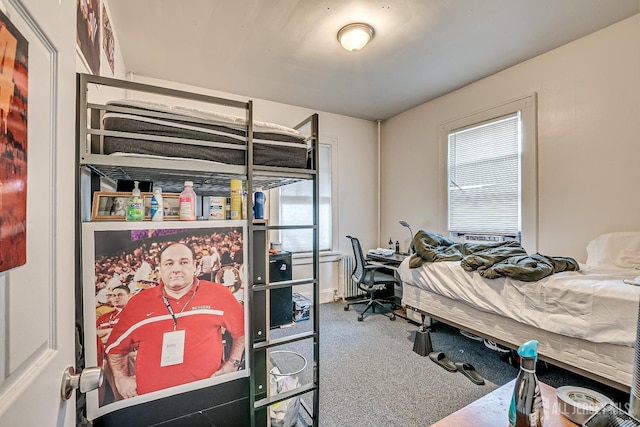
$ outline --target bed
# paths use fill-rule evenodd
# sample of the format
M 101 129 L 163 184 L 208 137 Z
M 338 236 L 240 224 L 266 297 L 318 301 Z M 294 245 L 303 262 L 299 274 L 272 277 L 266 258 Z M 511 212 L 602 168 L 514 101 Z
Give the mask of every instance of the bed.
M 463 270 L 460 261 L 427 262 L 417 268 L 409 268 L 410 258 L 405 259 L 398 269 L 403 285 L 402 305 L 432 318 L 514 348 L 530 339 L 538 339 L 540 359 L 628 392 L 632 382 L 632 378 L 640 289 L 636 281 L 640 272 L 640 233 L 628 232 L 601 235 L 589 243 L 587 263 L 580 265 L 580 270 L 555 273 L 539 280 L 526 282 L 506 277 L 486 279 L 479 272 Z
M 313 114 L 291 127 L 255 120 L 252 101 L 244 102 L 130 81 L 80 74 L 78 78 L 78 161 L 94 176 L 107 180 L 109 186 L 116 187 L 117 181 L 151 181 L 166 192 L 180 193 L 185 176 L 191 177 L 200 196 L 228 196 L 230 179 L 250 180 L 254 189 L 260 187 L 266 190 L 312 178 L 317 170 L 317 145 L 318 114 Z
M 92 152 L 97 154 L 118 155 L 139 155 L 170 158 L 185 158 L 212 161 L 234 165 L 245 165 L 245 146 L 247 138 L 247 124 L 245 119 L 232 115 L 186 107 L 133 100 L 114 100 L 106 103 L 106 112 L 102 118 L 103 129 L 107 131 L 102 141 L 92 144 Z M 279 167 L 306 168 L 308 159 L 308 147 L 304 136 L 295 129 L 267 122 L 253 121 L 254 164 Z

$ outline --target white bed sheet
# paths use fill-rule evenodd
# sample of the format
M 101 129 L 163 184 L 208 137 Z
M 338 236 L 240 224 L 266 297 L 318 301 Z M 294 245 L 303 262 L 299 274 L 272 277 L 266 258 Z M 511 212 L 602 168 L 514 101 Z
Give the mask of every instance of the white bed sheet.
M 461 268 L 459 261 L 427 263 L 419 268 L 409 269 L 408 258 L 400 265 L 398 271 L 403 282 L 452 299 L 463 302 L 479 310 L 500 315 L 537 328 L 563 335 L 593 342 L 631 346 L 635 344 L 640 294 L 640 287 L 624 283 L 623 279 L 632 279 L 638 276 L 638 270 L 630 269 L 588 267 L 581 265 L 582 271 L 558 273 L 536 282 L 522 282 L 508 278 L 494 279 L 485 279 L 476 272 L 468 272 Z

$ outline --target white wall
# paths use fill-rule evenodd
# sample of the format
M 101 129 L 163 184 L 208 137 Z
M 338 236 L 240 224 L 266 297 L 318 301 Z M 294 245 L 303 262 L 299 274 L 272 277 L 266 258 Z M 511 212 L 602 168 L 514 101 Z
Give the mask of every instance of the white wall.
M 410 234 L 397 223 L 402 219 L 408 220 L 414 231 L 425 229 L 447 233 L 446 188 L 442 178 L 442 165 L 446 163 L 446 147 L 439 146 L 438 129 L 442 123 L 493 107 L 535 92 L 538 97 L 538 180 L 539 216 L 538 249 L 526 248 L 551 256 L 572 256 L 583 262 L 586 258 L 586 243 L 597 235 L 606 232 L 640 229 L 640 193 L 638 189 L 640 165 L 640 14 L 391 118 L 382 124 L 382 237 L 391 236 L 407 246 Z

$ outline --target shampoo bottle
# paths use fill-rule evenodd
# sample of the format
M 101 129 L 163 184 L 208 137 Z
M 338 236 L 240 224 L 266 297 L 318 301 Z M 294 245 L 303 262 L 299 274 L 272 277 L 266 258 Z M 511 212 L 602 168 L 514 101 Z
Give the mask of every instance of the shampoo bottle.
M 187 220 L 191 221 L 196 220 L 196 195 L 193 189 L 193 181 L 185 181 L 185 185 L 184 189 L 181 193 L 179 199 L 179 220 Z
M 144 206 L 143 199 L 141 196 L 141 192 L 139 189 L 139 182 L 134 180 L 134 188 L 131 195 L 128 200 L 127 208 L 125 217 L 126 221 L 144 221 Z
M 153 189 L 153 194 L 151 200 L 151 204 L 150 215 L 152 221 L 163 221 L 164 217 L 164 210 L 162 194 L 162 188 L 157 187 Z
M 543 417 L 543 406 L 541 392 L 538 380 L 535 371 L 537 356 L 538 341 L 532 340 L 521 345 L 518 350 L 520 358 L 520 371 L 516 380 L 514 391 L 509 411 L 509 423 L 510 427 L 543 427 L 544 422 Z
M 393 250 L 394 250 L 394 244 L 392 239 L 390 238 L 389 242 L 388 243 L 388 249 Z

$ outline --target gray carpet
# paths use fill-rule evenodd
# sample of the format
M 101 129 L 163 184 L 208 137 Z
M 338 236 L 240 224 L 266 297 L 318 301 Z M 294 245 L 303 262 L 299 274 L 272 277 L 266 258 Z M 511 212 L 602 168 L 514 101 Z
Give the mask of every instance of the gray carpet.
M 343 310 L 344 304 L 340 302 L 320 305 L 320 398 L 319 425 L 327 427 L 350 426 L 427 426 L 474 401 L 517 377 L 518 369 L 503 361 L 498 353 L 485 347 L 483 343 L 461 335 L 458 330 L 443 324 L 437 324 L 430 336 L 434 351 L 443 351 L 450 360 L 469 363 L 485 378 L 485 385 L 476 385 L 459 372 L 451 373 L 434 363 L 427 357 L 423 357 L 412 351 L 417 326 L 400 318 L 393 322 L 381 314 L 368 315 L 363 322 L 358 322 L 355 310 L 363 309 L 357 306 L 348 311 Z M 570 385 L 585 387 L 602 393 L 621 404 L 629 401 L 627 394 L 552 366 L 539 364 L 538 375 L 540 380 L 555 387 Z M 294 327 L 272 330 L 272 338 L 296 333 L 313 328 L 310 320 L 297 323 Z M 299 352 L 311 361 L 312 347 L 311 339 L 285 346 L 287 350 Z M 311 365 L 298 375 L 303 385 L 311 380 L 313 369 Z M 277 366 L 286 371 L 288 362 L 284 361 Z M 310 395 L 303 398 L 310 402 Z

